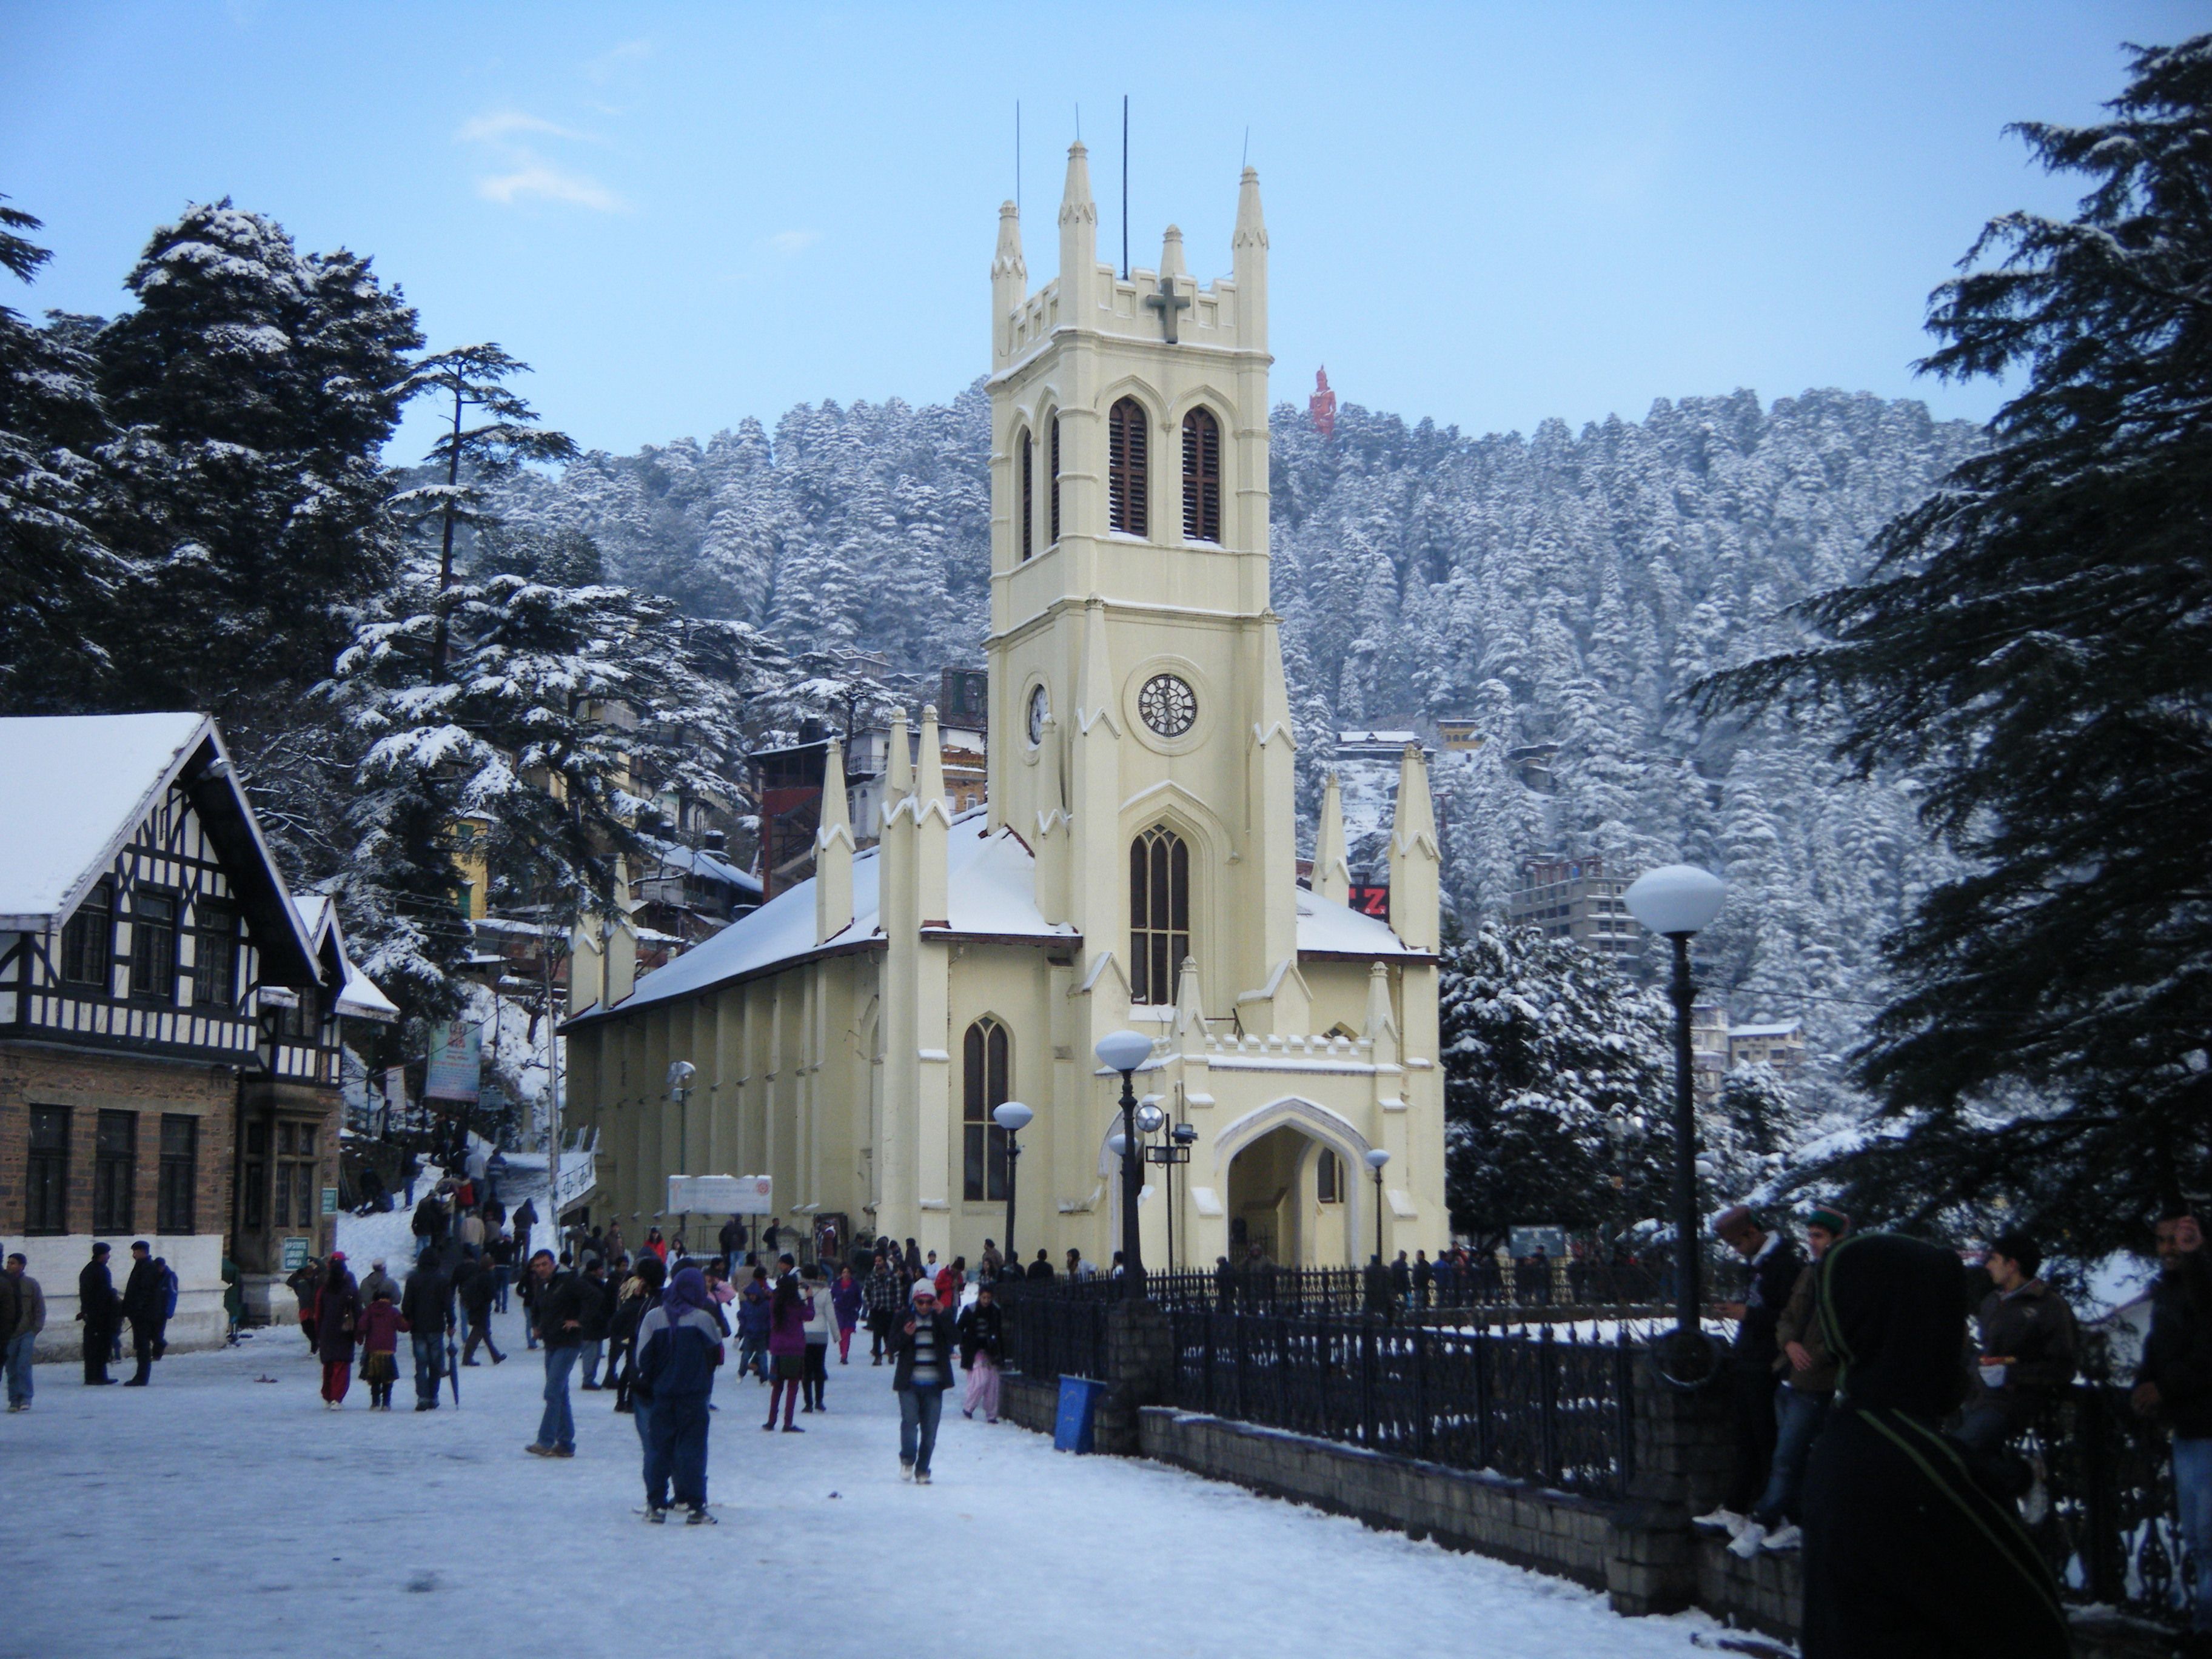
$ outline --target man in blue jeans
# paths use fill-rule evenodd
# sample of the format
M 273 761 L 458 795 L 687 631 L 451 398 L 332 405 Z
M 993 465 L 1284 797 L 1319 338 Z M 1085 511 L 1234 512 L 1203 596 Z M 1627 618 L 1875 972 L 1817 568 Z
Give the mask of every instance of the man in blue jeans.
M 28 1410 L 33 1397 L 33 1358 L 36 1339 L 45 1326 L 46 1312 L 42 1290 L 37 1280 L 27 1274 L 27 1257 L 21 1252 L 9 1255 L 0 1274 L 0 1351 L 3 1351 L 9 1412 Z
M 2172 1469 L 2182 1532 L 2196 1569 L 2191 1629 L 2185 1654 L 2212 1656 L 2212 1269 L 2203 1258 L 2202 1230 L 2193 1214 L 2176 1212 L 2156 1223 L 2157 1252 L 2162 1268 L 2154 1291 L 2152 1321 L 2131 1400 L 2138 1414 L 2163 1421 L 2172 1431 Z
M 574 1456 L 574 1430 L 568 1382 L 580 1352 L 583 1310 L 575 1275 L 557 1272 L 551 1251 L 540 1249 L 529 1263 L 535 1287 L 531 1306 L 537 1334 L 544 1349 L 544 1409 L 536 1439 L 525 1449 L 535 1456 L 567 1458 Z
M 952 1318 L 939 1306 L 933 1283 L 926 1278 L 916 1281 L 912 1291 L 913 1312 L 893 1340 L 895 1365 L 894 1387 L 899 1400 L 901 1413 L 900 1462 L 902 1477 L 921 1485 L 931 1484 L 930 1465 L 937 1436 L 944 1395 L 951 1380 L 957 1342 Z
M 423 1252 L 406 1276 L 400 1296 L 400 1312 L 409 1328 L 413 1356 L 416 1413 L 437 1410 L 446 1342 L 455 1324 L 452 1282 L 444 1270 L 442 1250 L 430 1248 Z

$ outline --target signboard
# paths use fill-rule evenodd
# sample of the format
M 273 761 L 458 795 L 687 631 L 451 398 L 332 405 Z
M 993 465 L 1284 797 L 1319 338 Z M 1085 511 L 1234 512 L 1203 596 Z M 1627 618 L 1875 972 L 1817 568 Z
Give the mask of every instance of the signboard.
M 1510 1229 L 1509 1252 L 1516 1260 L 1528 1260 L 1541 1247 L 1548 1259 L 1557 1261 L 1567 1255 L 1567 1243 L 1565 1229 L 1554 1225 L 1515 1226 Z
M 667 1212 L 727 1215 L 767 1215 L 773 1212 L 772 1177 L 766 1176 L 692 1176 L 672 1175 L 668 1177 Z
M 338 1188 L 335 1187 L 325 1187 L 320 1189 L 320 1213 L 326 1217 L 336 1216 L 338 1207 Z
M 1350 908 L 1359 914 L 1389 921 L 1389 884 L 1362 884 L 1352 885 L 1349 891 L 1348 902 Z
M 479 1099 L 481 1069 L 481 1028 L 472 1024 L 440 1023 L 430 1027 L 425 1098 L 474 1103 Z
M 281 1263 L 283 1270 L 288 1273 L 307 1267 L 310 1255 L 310 1239 L 300 1237 L 286 1237 L 281 1240 Z

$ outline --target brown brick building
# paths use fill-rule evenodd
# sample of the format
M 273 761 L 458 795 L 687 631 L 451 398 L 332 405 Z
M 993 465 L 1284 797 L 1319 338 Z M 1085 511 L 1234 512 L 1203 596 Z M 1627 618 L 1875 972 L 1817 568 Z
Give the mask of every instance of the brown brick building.
M 334 1225 L 341 1018 L 391 1018 L 392 1006 L 350 968 L 326 900 L 294 901 L 272 861 L 212 721 L 192 714 L 0 720 L 0 1241 L 25 1251 L 49 1298 L 49 1333 L 41 1358 L 73 1356 L 77 1275 L 96 1239 L 110 1243 L 119 1264 L 132 1238 L 144 1237 L 177 1273 L 180 1293 L 168 1336 L 175 1346 L 208 1346 L 223 1337 L 222 1263 L 228 1254 L 244 1269 L 250 1312 L 286 1311 L 280 1283 L 286 1256 L 326 1250 Z

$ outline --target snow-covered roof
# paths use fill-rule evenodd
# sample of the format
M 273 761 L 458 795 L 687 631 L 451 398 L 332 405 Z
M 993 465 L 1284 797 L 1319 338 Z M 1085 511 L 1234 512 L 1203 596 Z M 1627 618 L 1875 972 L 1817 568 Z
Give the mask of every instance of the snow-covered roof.
M 853 859 L 853 924 L 826 944 L 817 943 L 813 880 L 798 883 L 680 957 L 642 976 L 615 1012 L 695 995 L 721 985 L 764 974 L 823 953 L 865 947 L 882 939 L 879 893 L 880 846 L 859 853 Z M 1034 854 L 1011 830 L 989 830 L 987 809 L 977 806 L 954 817 L 947 848 L 948 933 L 969 937 L 1074 943 L 1082 937 L 1073 926 L 1046 922 L 1036 903 Z M 1301 952 L 1383 957 L 1416 955 L 1382 921 L 1299 889 L 1297 943 Z
M 205 750 L 209 763 L 193 791 L 194 805 L 219 847 L 226 847 L 257 928 L 268 967 L 276 977 L 311 969 L 314 951 L 211 718 L 196 712 L 94 715 L 22 716 L 0 719 L 0 930 L 42 931 L 72 913 L 189 763 Z M 284 961 L 285 941 L 297 954 Z
M 112 860 L 213 724 L 198 713 L 20 718 L 0 719 L 0 927 L 41 928 L 71 908 Z
M 1796 1035 L 1802 1030 L 1802 1020 L 1729 1026 L 1730 1039 L 1781 1037 Z
M 332 899 L 323 894 L 294 896 L 293 906 L 319 956 L 327 945 L 334 947 L 341 974 L 341 983 L 335 1007 L 339 1015 L 390 1024 L 400 1018 L 399 1009 L 355 964 L 347 948 Z
M 1347 744 L 1391 744 L 1401 748 L 1420 741 L 1419 733 L 1411 730 L 1371 730 L 1368 731 L 1344 731 L 1340 732 L 1340 742 Z
M 757 899 L 763 890 L 760 878 L 742 870 L 710 849 L 692 848 L 677 842 L 653 841 L 648 842 L 659 864 L 668 871 L 688 870 L 712 880 L 720 881 Z

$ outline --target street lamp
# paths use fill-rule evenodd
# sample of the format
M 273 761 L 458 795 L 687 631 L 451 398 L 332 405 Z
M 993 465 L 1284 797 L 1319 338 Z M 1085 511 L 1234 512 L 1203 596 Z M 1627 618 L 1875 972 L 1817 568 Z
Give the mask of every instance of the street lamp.
M 1122 1122 L 1117 1151 L 1122 1163 L 1123 1297 L 1140 1300 L 1145 1295 L 1144 1272 L 1141 1262 L 1138 1207 L 1141 1182 L 1139 1147 L 1134 1122 L 1137 1102 L 1133 1082 L 1133 1073 L 1152 1057 L 1152 1040 L 1134 1031 L 1124 1030 L 1109 1033 L 1097 1043 L 1095 1052 L 1102 1064 L 1121 1077 L 1121 1109 Z
M 1022 1102 L 1009 1100 L 994 1108 L 992 1118 L 1006 1134 L 1006 1261 L 1010 1270 L 1019 1267 L 1014 1237 L 1018 1161 L 1020 1152 L 1018 1134 L 1033 1121 L 1034 1112 Z
M 1644 927 L 1671 940 L 1673 950 L 1672 998 L 1675 1012 L 1674 1188 L 1674 1201 L 1676 1247 L 1676 1345 L 1680 1364 L 1686 1370 L 1693 1351 L 1700 1348 L 1699 1237 L 1692 1079 L 1692 1021 L 1694 991 L 1689 957 L 1689 939 L 1710 925 L 1720 911 L 1727 892 L 1724 882 L 1709 872 L 1692 866 L 1674 865 L 1648 871 L 1629 887 L 1624 897 L 1630 911 Z
M 1375 1261 L 1380 1266 L 1383 1258 L 1383 1170 L 1392 1156 L 1387 1149 L 1377 1147 L 1370 1149 L 1364 1156 L 1373 1174 L 1376 1194 L 1376 1248 Z

